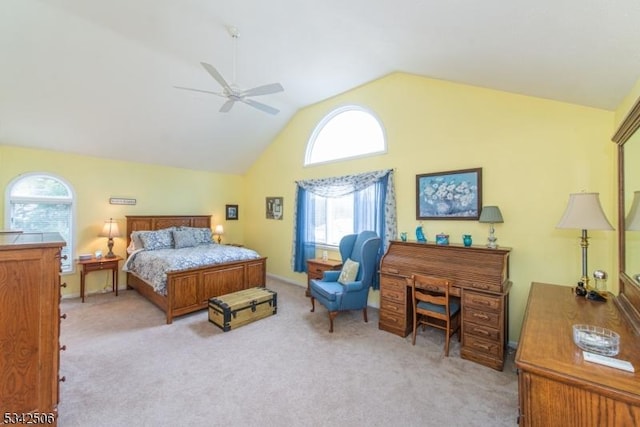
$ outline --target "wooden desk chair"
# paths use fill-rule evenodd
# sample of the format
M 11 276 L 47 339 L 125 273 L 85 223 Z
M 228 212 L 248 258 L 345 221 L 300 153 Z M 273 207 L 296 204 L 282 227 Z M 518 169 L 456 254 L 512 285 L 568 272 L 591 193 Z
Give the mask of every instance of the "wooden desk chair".
M 460 302 L 459 298 L 450 296 L 450 290 L 451 282 L 447 279 L 440 278 L 423 275 L 415 274 L 410 278 L 406 278 L 412 289 L 413 318 L 413 329 L 412 344 L 415 345 L 416 335 L 418 325 L 436 327 L 445 331 L 445 356 L 448 356 L 450 337 L 457 332 L 460 341 Z

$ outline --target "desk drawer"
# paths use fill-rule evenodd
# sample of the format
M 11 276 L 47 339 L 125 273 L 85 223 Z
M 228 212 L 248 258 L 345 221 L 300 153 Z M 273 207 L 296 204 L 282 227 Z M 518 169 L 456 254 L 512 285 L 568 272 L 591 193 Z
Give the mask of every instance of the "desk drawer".
M 381 309 L 379 312 L 379 320 L 380 324 L 384 324 L 385 326 L 400 330 L 405 329 L 406 325 L 405 322 L 405 318 L 404 314 L 400 314 L 386 311 Z
M 405 293 L 400 291 L 393 290 L 391 289 L 381 288 L 380 293 L 380 299 L 382 305 L 382 301 L 386 300 L 391 303 L 394 303 L 404 305 L 405 303 Z
M 381 282 L 380 286 L 381 290 L 391 290 L 403 293 L 407 292 L 407 283 L 405 277 L 394 276 L 383 274 L 381 276 Z
M 329 266 L 321 264 L 316 263 L 308 260 L 307 265 L 307 274 L 309 279 L 322 279 L 324 271 L 331 270 Z
M 463 306 L 463 322 L 469 322 L 492 327 L 497 329 L 500 325 L 501 313 L 497 312 L 485 311 Z
M 117 270 L 117 263 L 109 261 L 101 263 L 86 264 L 84 267 L 85 272 L 97 271 L 107 269 L 112 269 L 115 267 Z
M 482 324 L 472 323 L 469 322 L 464 324 L 464 334 L 471 334 L 485 339 L 492 340 L 497 342 L 501 342 L 501 338 L 500 333 L 498 329 L 492 328 Z
M 308 279 L 311 280 L 318 280 L 323 278 L 323 271 L 311 271 L 311 270 L 307 272 Z
M 380 311 L 384 311 L 390 314 L 396 314 L 400 316 L 404 317 L 406 312 L 405 305 L 400 302 L 386 298 L 380 298 Z
M 485 311 L 489 310 L 498 312 L 502 310 L 502 298 L 498 296 L 486 295 L 467 291 L 463 293 L 463 306 L 475 308 Z
M 464 341 L 463 345 L 465 349 L 470 350 L 474 352 L 481 353 L 497 358 L 501 357 L 501 345 L 499 341 L 494 341 L 482 338 L 466 333 L 464 333 L 463 341 Z

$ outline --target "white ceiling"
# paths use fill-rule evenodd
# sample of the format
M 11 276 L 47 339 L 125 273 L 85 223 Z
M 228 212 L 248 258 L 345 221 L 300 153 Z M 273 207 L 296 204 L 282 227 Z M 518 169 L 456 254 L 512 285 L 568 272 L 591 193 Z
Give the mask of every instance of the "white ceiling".
M 45 148 L 110 158 L 237 174 L 244 173 L 298 110 L 395 71 L 399 71 L 611 110 L 615 109 L 640 76 L 640 1 L 632 0 L 270 0 L 0 0 L 0 144 Z M 237 83 L 246 88 L 280 81 L 286 91 L 255 99 L 282 110 L 276 117 L 237 103 L 229 114 L 217 112 L 225 99 L 210 95 L 178 90 L 173 85 L 219 91 L 219 86 L 201 66 L 200 61 L 211 63 L 231 82 L 233 71 L 233 42 L 226 29 L 230 24 L 239 28 Z

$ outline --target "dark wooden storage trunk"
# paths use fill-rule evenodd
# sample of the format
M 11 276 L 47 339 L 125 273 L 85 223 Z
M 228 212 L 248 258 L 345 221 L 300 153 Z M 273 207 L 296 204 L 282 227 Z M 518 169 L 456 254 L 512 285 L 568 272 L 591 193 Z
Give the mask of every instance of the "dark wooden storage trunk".
M 225 332 L 277 313 L 277 293 L 266 288 L 262 287 L 255 287 L 209 299 L 209 321 L 221 328 Z

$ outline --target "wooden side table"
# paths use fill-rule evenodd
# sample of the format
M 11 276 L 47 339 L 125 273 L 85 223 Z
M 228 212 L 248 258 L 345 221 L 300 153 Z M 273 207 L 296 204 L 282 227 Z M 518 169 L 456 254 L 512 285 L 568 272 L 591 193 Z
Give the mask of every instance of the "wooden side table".
M 118 296 L 118 272 L 119 262 L 124 259 L 119 256 L 112 258 L 101 258 L 99 259 L 93 258 L 89 260 L 80 260 L 76 263 L 81 267 L 80 275 L 81 273 L 81 283 L 80 290 L 82 302 L 85 302 L 85 276 L 91 272 L 95 271 L 108 270 L 112 270 L 112 291 L 114 291 L 116 296 Z
M 308 285 L 305 294 L 308 298 L 310 295 L 310 281 L 315 280 L 322 279 L 323 275 L 325 271 L 335 270 L 336 271 L 342 269 L 342 262 L 339 260 L 335 260 L 311 259 L 307 261 L 307 267 Z

